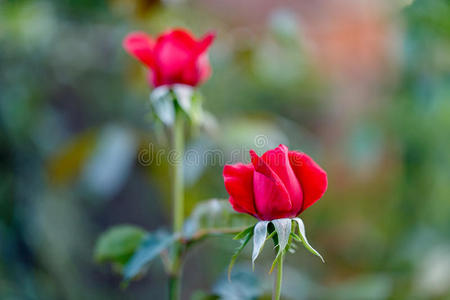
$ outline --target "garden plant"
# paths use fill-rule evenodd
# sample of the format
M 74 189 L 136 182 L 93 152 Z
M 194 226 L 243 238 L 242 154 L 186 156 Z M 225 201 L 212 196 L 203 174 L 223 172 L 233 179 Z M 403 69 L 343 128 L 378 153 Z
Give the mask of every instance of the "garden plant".
M 295 253 L 297 243 L 304 245 L 306 249 L 324 261 L 323 257 L 310 245 L 306 237 L 305 225 L 298 215 L 321 198 L 327 188 L 327 174 L 311 157 L 304 153 L 290 150 L 283 144 L 259 156 L 254 150 L 250 150 L 251 163 L 225 164 L 223 171 L 224 184 L 229 196 L 228 202 L 215 200 L 199 204 L 190 219 L 184 220 L 184 191 L 183 165 L 185 134 L 188 129 L 193 130 L 203 122 L 202 97 L 195 88 L 211 76 L 211 69 L 208 58 L 208 50 L 216 36 L 212 32 L 198 39 L 185 28 L 166 30 L 155 39 L 143 32 L 133 32 L 126 36 L 123 42 L 124 49 L 148 68 L 148 81 L 152 89 L 149 99 L 154 117 L 154 121 L 162 124 L 171 141 L 172 158 L 169 162 L 171 167 L 171 198 L 173 226 L 171 232 L 156 229 L 148 231 L 137 227 L 127 225 L 111 228 L 99 238 L 96 249 L 97 260 L 112 262 L 122 274 L 125 286 L 131 280 L 143 274 L 152 260 L 160 256 L 165 264 L 168 279 L 169 298 L 173 300 L 180 299 L 183 262 L 187 251 L 195 244 L 209 235 L 225 235 L 236 234 L 233 240 L 240 240 L 240 244 L 231 258 L 228 273 L 229 280 L 235 261 L 248 242 L 253 238 L 252 264 L 254 264 L 266 241 L 272 239 L 275 251 L 275 256 L 269 274 L 276 268 L 272 298 L 278 300 L 281 294 L 284 256 L 289 252 Z M 239 220 L 239 213 L 247 214 L 257 219 L 257 223 L 245 227 L 246 223 L 253 222 L 247 219 Z M 211 219 L 207 227 L 202 227 L 200 223 L 205 216 Z M 224 211 L 222 215 L 216 213 L 211 217 L 212 210 Z M 234 209 L 235 213 L 231 212 L 230 207 Z M 210 226 L 216 223 L 221 226 Z

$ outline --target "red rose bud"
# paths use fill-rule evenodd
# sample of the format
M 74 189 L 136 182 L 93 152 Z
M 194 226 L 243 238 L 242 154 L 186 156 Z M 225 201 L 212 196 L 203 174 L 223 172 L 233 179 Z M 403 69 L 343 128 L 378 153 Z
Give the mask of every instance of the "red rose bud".
M 259 219 L 268 221 L 283 218 L 294 218 L 322 197 L 327 188 L 327 173 L 320 167 L 306 154 L 294 151 L 289 151 L 287 147 L 281 144 L 277 148 L 268 151 L 260 157 L 251 149 L 250 153 L 252 162 L 248 164 L 225 165 L 223 172 L 225 187 L 230 196 L 229 201 L 236 211 L 249 214 Z
M 150 36 L 142 32 L 136 32 L 128 34 L 123 41 L 123 46 L 127 52 L 133 56 L 145 65 L 151 70 L 150 75 L 151 84 L 155 87 L 163 85 L 180 84 L 184 84 L 192 86 L 196 86 L 208 79 L 211 73 L 211 70 L 207 54 L 207 51 L 214 39 L 214 34 L 209 33 L 199 40 L 198 40 L 188 31 L 184 29 L 175 29 L 164 32 L 155 40 Z

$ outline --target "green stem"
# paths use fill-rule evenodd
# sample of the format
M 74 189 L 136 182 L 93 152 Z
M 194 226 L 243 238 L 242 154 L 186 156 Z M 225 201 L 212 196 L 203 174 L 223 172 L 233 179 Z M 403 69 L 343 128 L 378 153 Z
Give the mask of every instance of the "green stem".
M 173 127 L 172 138 L 172 150 L 176 152 L 174 154 L 175 159 L 172 163 L 172 167 L 173 171 L 172 176 L 173 217 L 173 231 L 177 234 L 181 233 L 184 220 L 184 194 L 183 165 L 184 143 L 184 117 L 180 108 L 176 106 L 176 113 Z M 182 265 L 183 245 L 178 241 L 174 246 L 172 254 L 172 264 L 169 276 L 169 300 L 176 300 L 180 299 L 180 279 L 182 271 Z
M 174 300 L 180 299 L 180 276 L 176 275 L 170 275 L 169 280 L 169 299 Z
M 272 300 L 279 300 L 281 295 L 282 279 L 283 265 L 284 257 L 284 253 L 281 253 L 281 256 L 278 262 L 277 269 L 277 275 L 274 282 L 274 286 Z
M 183 197 L 184 192 L 183 173 L 183 165 L 184 143 L 184 121 L 182 112 L 177 106 L 176 110 L 176 114 L 173 128 L 172 143 L 173 151 L 175 151 L 175 160 L 173 163 L 173 180 L 172 185 L 173 207 L 173 229 L 175 233 L 180 233 L 182 230 L 184 218 L 184 201 Z

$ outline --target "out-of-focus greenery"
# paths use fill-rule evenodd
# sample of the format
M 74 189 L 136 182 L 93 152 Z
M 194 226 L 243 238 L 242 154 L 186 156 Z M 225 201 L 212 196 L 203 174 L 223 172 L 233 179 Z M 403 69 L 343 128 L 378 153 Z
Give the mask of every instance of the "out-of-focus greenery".
M 450 293 L 450 4 L 447 0 L 383 1 L 258 1 L 111 0 L 95 1 L 12 1 L 2 0 L 0 10 L 0 299 L 165 299 L 166 279 L 161 264 L 153 264 L 148 277 L 130 284 L 126 290 L 120 289 L 120 278 L 107 267 L 96 265 L 93 256 L 95 238 L 108 227 L 121 223 L 132 224 L 151 230 L 171 226 L 167 163 L 142 164 L 142 153 L 156 163 L 156 151 L 168 148 L 163 132 L 151 121 L 148 100 L 149 90 L 144 69 L 124 52 L 120 43 L 127 32 L 139 29 L 155 34 L 169 27 L 186 26 L 199 35 L 213 28 L 218 33 L 210 55 L 214 75 L 201 89 L 209 115 L 203 129 L 188 133 L 188 148 L 200 154 L 216 148 L 223 158 L 204 162 L 186 162 L 186 215 L 203 199 L 226 197 L 221 174 L 224 162 L 248 159 L 244 151 L 253 148 L 260 153 L 281 143 L 308 153 L 329 173 L 329 189 L 321 200 L 302 215 L 310 241 L 325 257 L 326 265 L 302 249 L 287 258 L 283 296 L 292 299 L 448 299 Z M 255 272 L 251 273 L 248 251 L 238 259 L 231 284 L 226 279 L 226 268 L 237 243 L 229 237 L 215 237 L 195 247 L 187 258 L 183 283 L 183 299 L 204 299 L 211 293 L 224 299 L 269 298 L 271 284 L 267 272 L 274 254 L 269 250 L 264 251 Z

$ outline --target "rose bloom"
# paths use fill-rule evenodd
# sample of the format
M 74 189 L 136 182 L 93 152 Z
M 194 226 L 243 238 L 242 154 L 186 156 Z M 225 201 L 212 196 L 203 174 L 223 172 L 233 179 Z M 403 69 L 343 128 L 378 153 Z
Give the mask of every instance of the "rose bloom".
M 155 39 L 143 32 L 134 32 L 127 35 L 123 42 L 123 46 L 127 52 L 133 56 L 150 69 L 150 82 L 155 87 L 164 85 L 181 84 L 196 86 L 208 79 L 211 73 L 211 69 L 207 55 L 207 51 L 214 39 L 214 34 L 210 33 L 198 40 L 186 29 L 173 29 L 163 33 Z
M 268 221 L 283 218 L 294 218 L 322 197 L 327 188 L 327 173 L 307 155 L 296 151 L 289 151 L 287 147 L 280 144 L 277 148 L 268 151 L 260 157 L 252 150 L 250 150 L 251 164 L 243 164 L 225 165 L 223 172 L 225 187 L 230 196 L 229 201 L 236 211 L 249 214 L 259 219 Z

